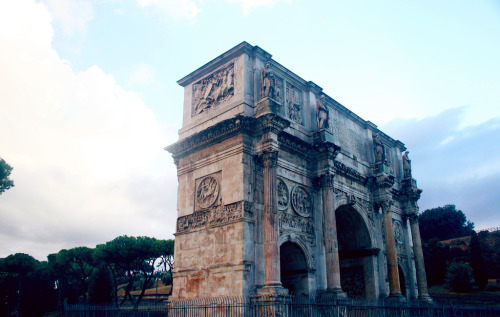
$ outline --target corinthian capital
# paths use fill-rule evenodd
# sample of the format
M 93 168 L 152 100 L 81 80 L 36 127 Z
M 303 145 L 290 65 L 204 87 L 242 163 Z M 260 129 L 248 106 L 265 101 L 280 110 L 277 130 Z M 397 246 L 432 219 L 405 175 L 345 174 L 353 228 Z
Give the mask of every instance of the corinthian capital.
M 390 199 L 384 199 L 386 200 L 381 200 L 376 203 L 375 205 L 375 209 L 377 210 L 381 209 L 381 212 L 385 214 L 385 213 L 389 213 L 391 210 L 391 208 L 394 203 L 394 201 Z
M 319 183 L 322 189 L 323 188 L 333 188 L 334 184 L 334 174 L 326 173 L 319 177 Z
M 260 156 L 260 161 L 264 167 L 275 167 L 277 166 L 278 158 L 278 151 L 264 151 Z

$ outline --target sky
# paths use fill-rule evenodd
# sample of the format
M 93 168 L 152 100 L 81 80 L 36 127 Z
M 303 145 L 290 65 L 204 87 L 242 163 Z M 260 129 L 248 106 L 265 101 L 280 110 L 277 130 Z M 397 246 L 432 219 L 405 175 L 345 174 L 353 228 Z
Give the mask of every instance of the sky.
M 0 157 L 14 168 L 11 175 L 16 186 L 0 195 L 0 258 L 22 251 L 44 261 L 48 254 L 79 246 L 93 247 L 122 235 L 171 239 L 175 231 L 177 179 L 172 157 L 163 148 L 177 140 L 182 120 L 183 89 L 175 82 L 244 40 L 271 53 L 275 60 L 306 80 L 315 82 L 330 96 L 392 137 L 405 143 L 410 152 L 413 174 L 423 192 L 419 203 L 421 211 L 453 203 L 480 229 L 500 226 L 500 2 L 481 0 L 406 1 L 396 0 L 323 1 L 289 0 L 0 0 Z

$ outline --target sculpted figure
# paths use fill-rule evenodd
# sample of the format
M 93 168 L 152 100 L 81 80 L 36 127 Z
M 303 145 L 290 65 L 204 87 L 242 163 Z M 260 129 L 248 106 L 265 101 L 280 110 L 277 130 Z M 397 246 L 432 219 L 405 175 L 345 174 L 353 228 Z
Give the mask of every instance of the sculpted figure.
M 375 134 L 373 138 L 373 142 L 375 151 L 375 159 L 377 163 L 379 162 L 383 162 L 385 158 L 385 152 L 384 147 L 380 139 L 380 136 L 377 134 Z
M 411 161 L 408 156 L 409 152 L 410 151 L 405 151 L 402 158 L 403 162 L 403 172 L 404 178 L 411 178 Z
M 271 69 L 271 65 L 268 61 L 265 66 L 261 69 L 260 78 L 261 87 L 260 92 L 260 98 L 269 97 L 271 98 L 274 97 L 274 76 Z
M 329 125 L 328 121 L 329 113 L 328 106 L 327 108 L 326 101 L 326 97 L 323 93 L 317 102 L 317 128 L 318 130 L 323 129 L 328 129 Z

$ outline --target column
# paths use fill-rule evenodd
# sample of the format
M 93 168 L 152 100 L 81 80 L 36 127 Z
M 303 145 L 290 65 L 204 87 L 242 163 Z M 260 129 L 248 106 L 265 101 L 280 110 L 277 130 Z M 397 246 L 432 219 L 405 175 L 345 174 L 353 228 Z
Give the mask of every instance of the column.
M 412 213 L 409 217 L 410 222 L 410 226 L 413 244 L 413 248 L 415 261 L 417 280 L 418 296 L 422 301 L 432 302 L 432 299 L 429 295 L 427 285 L 425 267 L 423 255 L 422 246 L 419 228 L 418 217 L 417 213 Z
M 264 218 L 263 216 L 264 224 L 263 226 L 264 230 L 265 276 L 264 293 L 280 293 L 285 290 L 282 286 L 280 279 L 280 265 L 279 242 L 279 222 L 277 196 L 277 172 L 278 150 L 264 152 L 261 157 L 264 168 Z
M 326 174 L 321 176 L 322 196 L 323 203 L 324 225 L 324 229 L 323 236 L 324 234 L 327 282 L 327 292 L 336 293 L 342 293 L 340 274 L 340 269 L 338 249 L 337 231 L 336 220 L 334 205 L 334 194 L 333 189 L 334 175 Z
M 388 200 L 381 203 L 383 214 L 383 224 L 384 230 L 386 251 L 387 255 L 388 273 L 390 297 L 402 297 L 400 286 L 398 266 L 394 235 L 392 223 L 392 215 L 390 210 L 391 202 Z

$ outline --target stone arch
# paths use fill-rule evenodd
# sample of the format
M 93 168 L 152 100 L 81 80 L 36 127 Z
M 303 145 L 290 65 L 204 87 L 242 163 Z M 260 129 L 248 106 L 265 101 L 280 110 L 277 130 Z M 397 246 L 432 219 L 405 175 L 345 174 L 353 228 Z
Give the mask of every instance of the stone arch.
M 358 203 L 353 195 L 349 196 L 346 194 L 341 196 L 341 198 L 337 197 L 334 203 L 334 210 L 337 211 L 340 207 L 345 206 L 349 206 L 353 208 L 361 218 L 363 222 L 365 227 L 367 228 L 370 240 L 370 248 L 374 248 L 378 247 L 376 243 L 377 239 L 375 230 L 370 223 L 371 223 L 367 216 L 369 211 L 365 207 Z
M 376 246 L 373 236 L 373 230 L 370 226 L 365 214 L 359 205 L 351 201 L 345 200 L 341 200 L 335 210 L 339 251 L 341 283 L 342 289 L 351 297 L 376 298 L 377 294 L 376 273 L 376 260 L 379 250 Z
M 306 260 L 307 266 L 308 271 L 313 271 L 315 266 L 313 255 L 314 250 L 310 250 L 310 248 L 308 248 L 306 243 L 305 243 L 301 237 L 293 233 L 288 233 L 280 236 L 279 243 L 280 247 L 286 242 L 291 242 L 297 245 L 301 250 L 304 254 Z
M 280 276 L 281 282 L 284 288 L 288 289 L 290 294 L 299 295 L 308 295 L 310 291 L 310 285 L 311 270 L 302 247 L 295 242 L 289 240 L 280 245 Z

